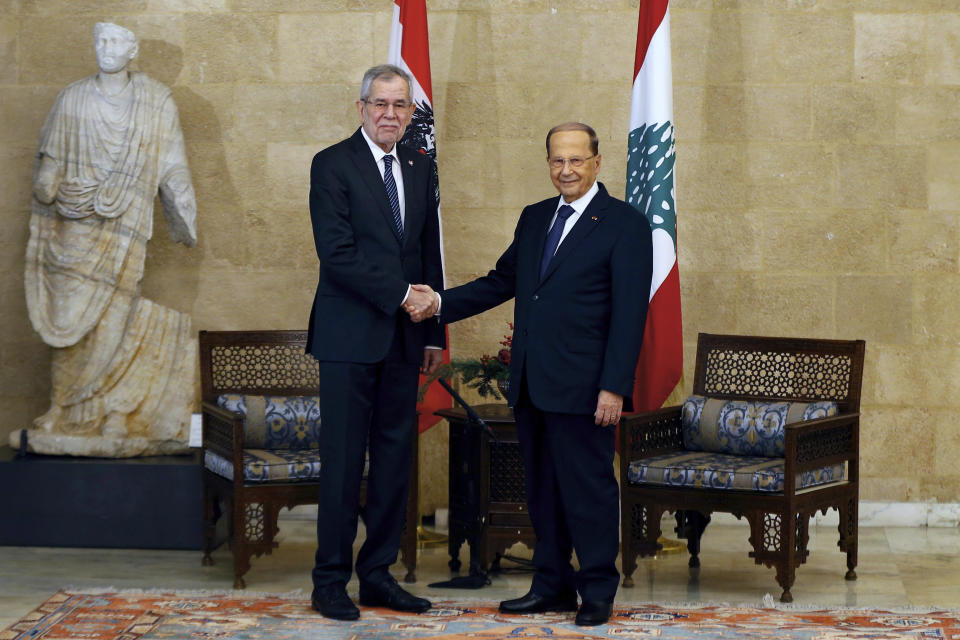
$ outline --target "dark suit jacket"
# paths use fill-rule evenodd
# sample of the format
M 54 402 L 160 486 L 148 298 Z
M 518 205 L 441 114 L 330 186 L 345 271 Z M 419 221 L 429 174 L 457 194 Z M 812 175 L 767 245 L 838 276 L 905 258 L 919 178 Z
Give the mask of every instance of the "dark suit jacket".
M 515 406 L 519 396 L 522 375 L 534 406 L 545 411 L 582 414 L 594 414 L 600 389 L 624 395 L 625 407 L 629 410 L 648 303 L 652 270 L 652 236 L 647 218 L 627 204 L 610 196 L 601 183 L 600 189 L 561 244 L 542 281 L 539 272 L 547 231 L 558 202 L 556 197 L 525 207 L 520 217 L 512 243 L 488 275 L 442 293 L 441 321 L 448 323 L 474 315 L 515 297 L 515 314 L 508 404 Z
M 311 170 L 310 210 L 316 247 L 321 264 L 318 284 L 309 322 L 307 351 L 320 360 L 362 363 L 378 362 L 385 357 L 398 327 L 403 332 L 404 350 L 407 360 L 413 363 L 422 362 L 424 345 L 445 346 L 442 328 L 435 318 L 415 325 L 400 308 L 409 283 L 427 283 L 436 290 L 442 289 L 443 278 L 440 251 L 440 233 L 433 165 L 429 157 L 401 146 L 397 147 L 403 179 L 405 201 L 404 242 L 400 241 L 381 175 L 368 145 L 358 129 L 353 136 L 321 151 L 314 157 Z

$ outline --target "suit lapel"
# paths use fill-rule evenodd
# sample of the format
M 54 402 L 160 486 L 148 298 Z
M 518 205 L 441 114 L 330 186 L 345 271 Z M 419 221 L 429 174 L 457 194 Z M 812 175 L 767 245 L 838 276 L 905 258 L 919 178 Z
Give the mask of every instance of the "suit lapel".
M 598 225 L 605 213 L 608 196 L 604 187 L 600 184 L 600 189 L 590 202 L 586 210 L 582 213 L 573 227 L 560 244 L 557 251 L 550 262 L 541 282 L 546 281 L 564 260 L 573 253 L 576 246 L 588 236 Z M 543 248 L 539 251 L 542 255 Z
M 535 223 L 534 228 L 537 230 L 535 250 L 536 256 L 536 260 L 530 265 L 534 282 L 540 282 L 540 267 L 546 242 L 553 216 L 556 210 L 557 204 L 557 199 L 550 199 L 544 207 L 542 208 L 539 221 Z
M 367 143 L 359 129 L 352 138 L 352 149 L 354 153 L 353 161 L 358 171 L 377 203 L 381 213 L 398 242 L 400 242 L 399 232 L 396 227 L 383 179 Z M 406 173 L 403 180 L 406 186 Z

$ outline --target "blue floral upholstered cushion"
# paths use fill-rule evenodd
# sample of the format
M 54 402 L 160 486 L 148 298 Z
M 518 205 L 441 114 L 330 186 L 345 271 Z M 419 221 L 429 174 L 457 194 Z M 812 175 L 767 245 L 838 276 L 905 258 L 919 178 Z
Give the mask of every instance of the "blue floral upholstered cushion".
M 633 461 L 629 464 L 628 479 L 632 484 L 640 484 L 685 487 L 700 487 L 710 489 L 742 490 L 775 493 L 784 491 L 784 460 L 766 457 L 684 451 Z M 839 464 L 797 474 L 796 489 L 800 489 L 844 480 L 845 465 Z
M 319 442 L 320 418 L 319 397 L 280 397 L 248 395 L 225 394 L 218 398 L 217 403 L 221 408 L 244 415 L 244 447 L 252 449 L 281 450 L 312 450 L 316 458 Z
M 298 451 L 287 449 L 243 449 L 243 481 L 251 483 L 292 482 L 317 481 L 321 465 L 318 452 L 314 450 Z M 231 481 L 234 479 L 233 462 L 209 450 L 205 454 L 204 464 L 207 469 Z
M 294 482 L 312 482 L 318 479 L 321 464 L 319 454 L 320 409 L 318 397 L 279 397 L 252 395 L 224 394 L 217 399 L 218 406 L 243 416 L 244 439 L 243 460 L 243 481 L 249 483 Z M 229 480 L 234 480 L 233 461 L 207 449 L 203 462 L 207 469 Z
M 732 400 L 692 395 L 683 404 L 681 417 L 684 446 L 689 451 L 698 451 L 745 456 L 758 456 L 781 459 L 785 453 L 785 426 L 792 423 L 822 418 L 838 414 L 838 405 L 834 402 L 797 403 Z

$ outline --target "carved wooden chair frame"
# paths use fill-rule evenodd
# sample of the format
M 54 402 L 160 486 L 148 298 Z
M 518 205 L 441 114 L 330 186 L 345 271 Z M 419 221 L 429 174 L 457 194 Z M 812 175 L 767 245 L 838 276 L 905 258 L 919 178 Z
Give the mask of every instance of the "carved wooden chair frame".
M 790 602 L 797 567 L 807 561 L 809 519 L 817 512 L 835 508 L 839 514 L 839 547 L 847 556 L 846 580 L 856 580 L 858 533 L 859 467 L 859 411 L 865 344 L 862 340 L 851 341 L 699 334 L 692 393 L 730 399 L 809 402 L 829 399 L 838 403 L 839 415 L 786 426 L 783 491 L 778 493 L 632 484 L 628 479 L 630 461 L 684 450 L 680 405 L 629 417 L 620 425 L 622 550 L 624 586 L 630 588 L 638 557 L 654 555 L 660 550 L 661 518 L 666 511 L 676 513 L 678 535 L 687 540 L 691 569 L 699 567 L 700 539 L 713 511 L 730 513 L 749 522 L 751 553 L 755 563 L 775 568 L 777 581 L 783 590 L 781 601 Z M 846 480 L 798 490 L 795 479 L 800 472 L 843 463 L 846 468 Z

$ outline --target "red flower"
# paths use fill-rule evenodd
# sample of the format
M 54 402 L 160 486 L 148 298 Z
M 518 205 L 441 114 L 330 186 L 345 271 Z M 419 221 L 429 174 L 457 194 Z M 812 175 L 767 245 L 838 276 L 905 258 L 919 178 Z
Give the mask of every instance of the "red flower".
M 511 353 L 510 349 L 501 349 L 499 352 L 497 357 L 500 362 L 506 365 L 510 364 Z
M 512 349 L 512 339 L 513 335 L 512 334 L 508 335 L 504 335 L 504 340 L 499 343 L 504 346 L 508 349 Z M 508 323 L 510 330 L 513 331 L 513 323 Z

